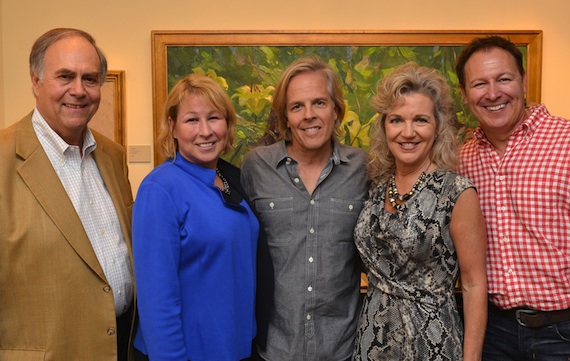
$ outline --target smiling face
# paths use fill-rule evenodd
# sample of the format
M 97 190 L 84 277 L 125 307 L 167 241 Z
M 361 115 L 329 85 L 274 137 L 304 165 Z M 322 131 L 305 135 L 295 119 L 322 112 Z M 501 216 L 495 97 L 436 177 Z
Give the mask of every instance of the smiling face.
M 225 150 L 228 139 L 228 127 L 227 122 L 223 114 L 212 106 L 210 102 L 206 101 L 205 96 L 192 94 L 184 96 L 179 105 L 176 121 L 169 119 L 173 137 L 177 140 L 179 153 L 187 160 L 191 162 L 207 168 L 215 169 L 217 165 L 219 155 Z
M 100 80 L 101 64 L 95 48 L 84 38 L 77 36 L 69 36 L 58 40 L 48 47 L 45 53 L 44 60 L 45 69 L 43 74 L 32 74 L 32 86 L 36 101 L 37 108 L 50 127 L 70 145 L 82 145 L 83 133 L 88 123 L 97 110 L 100 100 Z
M 291 147 L 295 153 L 302 154 L 330 154 L 332 150 L 331 142 L 335 129 L 335 122 L 337 118 L 337 112 L 333 101 L 327 89 L 327 83 L 326 78 L 322 73 L 316 72 L 308 72 L 299 74 L 292 78 L 287 88 L 286 105 L 287 126 L 291 131 L 292 136 Z
M 520 74 L 513 56 L 503 49 L 493 48 L 489 50 L 481 50 L 474 53 L 465 64 L 465 87 L 461 89 L 464 100 L 478 121 L 484 132 L 489 136 L 508 137 L 525 118 L 525 76 Z
M 386 139 L 390 152 L 394 155 L 396 166 L 401 172 L 411 172 L 425 168 L 429 161 L 436 135 L 437 125 L 434 113 L 434 105 L 431 99 L 426 95 L 419 93 L 412 93 L 403 96 L 397 100 L 393 109 L 386 114 L 385 125 Z

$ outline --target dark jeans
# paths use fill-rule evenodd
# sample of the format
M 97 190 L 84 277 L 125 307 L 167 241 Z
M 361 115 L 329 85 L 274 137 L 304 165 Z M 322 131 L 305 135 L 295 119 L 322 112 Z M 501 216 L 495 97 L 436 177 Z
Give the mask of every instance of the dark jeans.
M 128 361 L 128 350 L 130 333 L 131 325 L 131 321 L 132 307 L 125 314 L 121 316 L 116 318 L 117 332 L 118 361 Z
M 513 319 L 507 318 L 501 315 L 497 315 L 490 311 L 488 319 L 488 323 L 483 350 L 483 361 L 570 361 L 570 321 L 555 324 L 538 328 L 531 328 L 520 325 Z

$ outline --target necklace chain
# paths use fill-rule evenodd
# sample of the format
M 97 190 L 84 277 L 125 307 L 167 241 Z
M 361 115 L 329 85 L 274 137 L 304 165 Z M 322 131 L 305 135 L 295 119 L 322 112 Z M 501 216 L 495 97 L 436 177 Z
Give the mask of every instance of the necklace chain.
M 395 174 L 391 176 L 390 181 L 388 187 L 388 194 L 389 200 L 392 206 L 398 211 L 402 209 L 403 204 L 398 204 L 397 201 L 404 202 L 410 199 L 413 195 L 419 191 L 425 181 L 426 177 L 426 173 L 422 172 L 410 191 L 404 194 L 400 194 L 396 186 L 395 178 Z
M 219 177 L 221 180 L 223 184 L 223 188 L 222 191 L 229 196 L 230 194 L 231 196 L 231 192 L 229 184 L 226 179 L 219 170 L 220 169 L 216 168 L 216 173 Z

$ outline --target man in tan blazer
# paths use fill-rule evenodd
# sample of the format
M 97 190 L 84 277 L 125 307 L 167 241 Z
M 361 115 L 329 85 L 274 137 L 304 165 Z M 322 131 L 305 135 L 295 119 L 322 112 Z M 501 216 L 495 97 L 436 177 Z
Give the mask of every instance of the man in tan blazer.
M 34 45 L 30 57 L 30 71 L 37 108 L 21 120 L 8 128 L 0 131 L 0 361 L 26 360 L 85 361 L 126 361 L 134 310 L 134 283 L 132 275 L 131 223 L 132 194 L 127 175 L 126 157 L 122 147 L 87 127 L 89 121 L 98 108 L 100 97 L 100 88 L 104 81 L 107 67 L 105 58 L 89 34 L 75 29 L 54 29 L 41 36 Z

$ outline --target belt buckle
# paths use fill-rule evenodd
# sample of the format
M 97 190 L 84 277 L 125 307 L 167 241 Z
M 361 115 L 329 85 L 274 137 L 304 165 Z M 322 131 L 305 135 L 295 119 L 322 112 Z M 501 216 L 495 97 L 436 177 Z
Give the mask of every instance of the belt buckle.
M 519 309 L 515 311 L 515 313 L 516 319 L 518 324 L 525 327 L 535 327 L 533 326 L 528 324 L 523 321 L 521 316 L 524 315 L 530 315 L 528 316 L 536 315 L 538 312 L 534 310 L 524 309 Z

